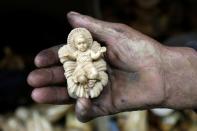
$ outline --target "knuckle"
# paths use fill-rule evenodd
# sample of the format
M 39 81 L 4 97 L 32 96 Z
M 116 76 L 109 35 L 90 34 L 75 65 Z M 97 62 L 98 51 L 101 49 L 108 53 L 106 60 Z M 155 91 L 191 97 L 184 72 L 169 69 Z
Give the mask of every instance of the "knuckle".
M 120 35 L 120 34 L 124 36 L 128 36 L 129 32 L 128 32 L 130 28 L 130 27 L 125 24 L 119 23 L 114 23 L 113 28 L 116 32 Z
M 45 70 L 47 75 L 45 76 L 49 77 L 49 81 L 54 82 L 55 80 L 55 75 L 53 69 L 49 69 L 51 68 Z
M 130 27 L 125 24 L 121 23 L 116 23 L 116 27 L 124 30 L 128 28 Z
M 128 26 L 126 24 L 120 23 L 119 26 L 124 29 L 128 28 Z

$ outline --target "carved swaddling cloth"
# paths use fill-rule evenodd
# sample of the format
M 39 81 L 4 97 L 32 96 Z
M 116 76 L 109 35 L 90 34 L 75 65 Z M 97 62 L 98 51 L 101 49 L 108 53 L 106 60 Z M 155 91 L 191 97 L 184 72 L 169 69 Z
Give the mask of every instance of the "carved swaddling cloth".
M 88 98 L 93 98 L 98 97 L 103 89 L 103 87 L 107 85 L 108 81 L 108 76 L 106 72 L 107 68 L 106 62 L 104 61 L 103 57 L 103 53 L 106 52 L 106 48 L 101 46 L 98 42 L 94 41 L 90 33 L 87 29 L 83 28 L 76 28 L 72 30 L 68 36 L 67 40 L 67 44 L 61 47 L 58 52 L 59 57 L 65 71 L 65 73 L 64 74 L 67 80 L 67 88 L 69 95 L 73 98 L 83 97 Z

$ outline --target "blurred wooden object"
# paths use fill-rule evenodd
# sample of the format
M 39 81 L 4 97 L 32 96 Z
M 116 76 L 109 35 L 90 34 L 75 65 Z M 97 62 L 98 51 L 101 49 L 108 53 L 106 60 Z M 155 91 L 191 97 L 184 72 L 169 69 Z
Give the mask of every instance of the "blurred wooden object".
M 81 123 L 81 122 L 77 120 L 76 116 L 74 114 L 73 110 L 72 110 L 67 114 L 66 119 L 65 127 L 66 131 L 93 131 L 92 123 L 90 122 L 85 123 Z
M 117 120 L 118 118 L 118 125 L 120 129 L 120 131 L 148 131 L 147 115 L 147 111 L 132 111 L 134 112 L 129 112 L 121 113 L 119 114 Z
M 23 70 L 25 66 L 24 62 L 21 56 L 18 55 L 14 53 L 13 52 L 10 47 L 4 47 L 3 52 L 4 50 L 4 57 L 0 62 L 0 69 L 5 70 Z

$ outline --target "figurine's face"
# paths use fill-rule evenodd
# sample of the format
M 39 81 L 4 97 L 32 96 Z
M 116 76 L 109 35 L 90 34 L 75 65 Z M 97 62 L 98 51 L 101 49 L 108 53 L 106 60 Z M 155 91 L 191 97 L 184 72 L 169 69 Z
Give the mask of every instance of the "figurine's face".
M 89 45 L 85 38 L 81 35 L 75 38 L 75 47 L 79 50 L 83 52 L 84 52 L 88 49 Z

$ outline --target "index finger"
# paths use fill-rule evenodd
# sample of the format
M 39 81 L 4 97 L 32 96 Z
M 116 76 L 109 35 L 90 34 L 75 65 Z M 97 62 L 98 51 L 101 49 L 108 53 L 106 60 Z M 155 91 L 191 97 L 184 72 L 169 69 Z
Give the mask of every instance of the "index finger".
M 59 46 L 56 46 L 43 50 L 37 54 L 34 60 L 35 65 L 40 68 L 43 67 L 51 66 L 56 64 L 59 63 L 58 51 L 59 49 L 62 45 L 57 45 Z

